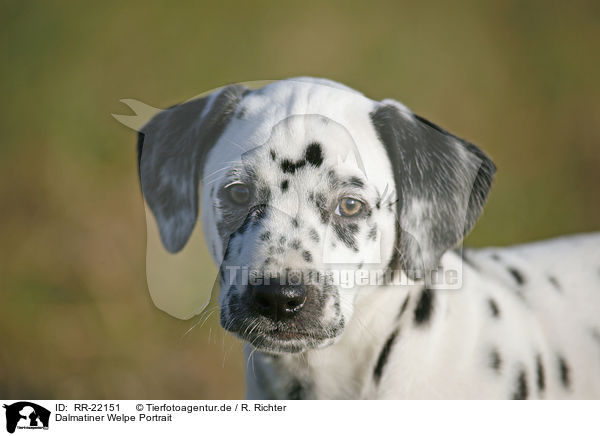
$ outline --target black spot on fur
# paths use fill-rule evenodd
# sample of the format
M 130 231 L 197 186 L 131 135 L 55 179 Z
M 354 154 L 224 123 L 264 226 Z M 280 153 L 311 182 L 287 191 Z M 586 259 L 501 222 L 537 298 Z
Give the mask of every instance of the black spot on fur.
M 281 162 L 280 166 L 283 172 L 285 173 L 289 173 L 293 174 L 294 173 L 296 169 L 294 164 L 293 161 L 289 160 L 290 159 L 286 159 Z
M 358 252 L 358 247 L 357 242 L 355 236 L 356 230 L 353 231 L 354 227 L 350 228 L 350 226 L 346 225 L 338 220 L 333 220 L 333 229 L 336 236 L 340 241 L 344 243 L 347 247 L 351 249 L 355 252 Z M 357 227 L 359 227 L 354 223 L 350 223 Z
M 549 276 L 548 279 L 551 284 L 559 291 L 562 291 L 562 288 L 556 277 L 552 276 Z
M 509 268 L 508 270 L 509 272 L 513 277 L 517 283 L 517 284 L 521 285 L 524 284 L 525 280 L 524 277 L 521 272 L 517 270 L 514 268 Z
M 273 161 L 276 160 L 276 154 L 274 150 L 270 150 L 270 154 L 271 158 Z
M 312 262 L 312 256 L 310 252 L 306 250 L 302 252 L 303 259 L 307 262 Z
M 297 218 L 292 218 L 291 221 L 291 223 L 294 228 L 298 228 L 299 226 L 299 222 Z
M 371 240 L 375 241 L 377 236 L 377 226 L 375 223 L 369 230 L 367 237 L 370 241 Z
M 285 244 L 287 240 L 285 236 L 281 236 L 279 239 L 279 245 L 283 245 Z
M 290 248 L 294 249 L 295 250 L 299 250 L 301 247 L 301 241 L 298 239 L 293 239 L 290 244 Z
M 400 319 L 405 312 L 408 306 L 409 301 L 410 299 L 410 295 L 407 295 L 403 302 L 399 312 L 397 316 L 397 319 Z
M 323 157 L 322 150 L 320 144 L 316 143 L 311 143 L 307 148 L 305 154 L 305 160 L 311 165 L 318 167 L 323 163 Z
M 543 364 L 542 359 L 540 354 L 539 353 L 536 357 L 536 381 L 538 389 L 541 392 L 545 390 L 545 373 Z
M 496 253 L 495 253 L 491 255 L 491 259 L 498 261 L 500 260 L 500 256 Z
M 292 160 L 288 159 L 284 159 L 283 161 L 282 159 L 280 166 L 282 170 L 284 173 L 293 174 L 299 169 L 305 166 L 306 165 L 306 161 L 305 160 L 301 160 L 294 162 Z
M 271 233 L 268 231 L 266 231 L 260 235 L 259 239 L 263 241 L 267 241 L 270 240 L 271 236 Z
M 311 228 L 309 232 L 309 237 L 316 243 L 317 243 L 321 240 L 320 239 L 318 232 L 313 228 Z
M 375 366 L 373 376 L 376 383 L 380 381 L 385 366 L 387 362 L 393 345 L 400 330 L 396 329 L 392 333 L 388 338 L 383 347 L 380 353 Z
M 517 380 L 516 385 L 516 389 L 514 393 L 512 398 L 515 400 L 526 400 L 528 397 L 528 391 L 526 374 L 524 370 L 520 370 Z
M 570 370 L 570 368 L 566 361 L 562 356 L 558 356 L 559 371 L 560 377 L 562 383 L 565 388 L 569 388 L 571 383 Z
M 284 180 L 283 182 L 282 180 L 280 187 L 282 192 L 286 192 L 288 190 L 289 186 L 289 182 L 288 180 Z
M 427 288 L 424 288 L 421 293 L 414 312 L 414 321 L 416 325 L 423 325 L 427 323 L 430 319 L 433 311 L 434 300 L 434 296 L 433 291 Z
M 495 349 L 490 352 L 490 353 L 489 357 L 490 367 L 496 371 L 499 372 L 501 369 L 502 363 L 502 359 L 499 353 L 496 349 Z
M 328 223 L 329 219 L 330 213 L 327 207 L 325 194 L 321 193 L 310 193 L 309 197 L 314 203 L 319 213 L 321 221 L 324 224 Z
M 492 316 L 496 318 L 499 318 L 500 316 L 500 312 L 499 308 L 497 304 L 494 300 L 490 298 L 488 301 L 488 302 Z

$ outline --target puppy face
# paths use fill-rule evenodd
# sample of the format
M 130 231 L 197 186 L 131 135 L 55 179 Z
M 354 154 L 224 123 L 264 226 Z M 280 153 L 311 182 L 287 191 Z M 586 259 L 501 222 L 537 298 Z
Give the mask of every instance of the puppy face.
M 350 320 L 360 285 L 341 286 L 340 275 L 393 269 L 412 276 L 433 268 L 443 252 L 460 241 L 479 213 L 491 181 L 494 165 L 475 147 L 416 116 L 395 101 L 376 102 L 336 83 L 315 79 L 278 81 L 254 92 L 239 86 L 227 87 L 203 99 L 188 102 L 159 114 L 141 130 L 140 153 L 140 173 L 144 195 L 157 220 L 164 245 L 170 252 L 178 252 L 186 242 L 198 216 L 198 188 L 202 185 L 202 222 L 211 254 L 219 268 L 221 325 L 261 350 L 274 353 L 293 352 L 329 345 L 339 338 Z
M 357 146 L 347 129 L 332 119 L 319 115 L 290 115 L 272 126 L 270 135 L 264 143 L 240 153 L 219 153 L 224 144 L 236 142 L 225 133 L 209 158 L 205 169 L 208 174 L 221 174 L 215 180 L 205 183 L 203 197 L 203 222 L 215 224 L 205 226 L 205 234 L 214 250 L 213 256 L 220 266 L 221 325 L 264 350 L 275 352 L 296 352 L 333 343 L 351 317 L 356 290 L 353 286 L 342 288 L 336 278 L 340 272 L 351 274 L 359 270 L 383 266 L 391 259 L 393 244 L 387 243 L 381 263 L 381 236 L 394 237 L 394 211 L 389 206 L 392 194 L 383 199 L 379 187 L 371 182 L 358 164 Z M 259 128 L 260 119 L 251 121 Z

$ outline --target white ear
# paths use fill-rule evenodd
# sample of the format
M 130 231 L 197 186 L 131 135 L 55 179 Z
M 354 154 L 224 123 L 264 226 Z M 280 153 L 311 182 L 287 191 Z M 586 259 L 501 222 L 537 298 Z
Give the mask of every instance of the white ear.
M 174 106 L 157 114 L 139 130 L 138 145 L 139 168 L 143 195 L 156 219 L 163 244 L 169 252 L 174 253 L 180 251 L 188 240 L 198 218 L 199 186 L 206 157 L 211 148 L 215 144 L 229 122 L 239 103 L 248 90 L 245 86 L 233 85 L 221 89 L 209 95 Z

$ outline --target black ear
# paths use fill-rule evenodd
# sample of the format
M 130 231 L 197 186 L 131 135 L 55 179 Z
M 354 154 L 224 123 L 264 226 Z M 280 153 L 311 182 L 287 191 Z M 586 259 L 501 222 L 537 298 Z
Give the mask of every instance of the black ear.
M 398 103 L 391 100 L 384 100 L 370 115 L 379 138 L 386 148 L 394 174 L 397 196 L 397 222 L 395 251 L 390 268 L 402 268 L 411 277 L 421 277 L 430 270 L 436 268 L 443 253 L 459 243 L 470 230 L 481 212 L 491 186 L 496 168 L 492 161 L 476 146 L 451 134 L 427 120 L 413 114 Z
M 233 85 L 221 89 L 205 97 L 196 99 L 167 109 L 154 116 L 139 132 L 138 143 L 138 153 L 140 177 L 143 194 L 157 221 L 162 241 L 168 251 L 174 253 L 180 251 L 189 239 L 198 217 L 199 186 L 206 157 L 211 148 L 215 144 L 230 120 L 236 108 L 248 89 L 239 85 Z

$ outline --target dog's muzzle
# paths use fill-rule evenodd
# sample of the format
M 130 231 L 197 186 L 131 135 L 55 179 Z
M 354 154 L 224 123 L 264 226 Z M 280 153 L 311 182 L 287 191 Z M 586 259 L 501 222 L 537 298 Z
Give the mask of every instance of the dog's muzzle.
M 332 339 L 338 336 L 343 328 L 343 322 L 340 313 L 330 313 L 325 315 L 324 309 L 330 299 L 335 298 L 335 288 L 331 283 L 290 282 L 278 277 L 273 277 L 260 283 L 236 287 L 244 290 L 239 293 L 232 293 L 224 303 L 228 309 L 225 316 L 222 310 L 221 324 L 228 330 L 255 347 L 264 351 L 277 353 L 300 352 L 310 348 L 315 348 L 331 343 Z

